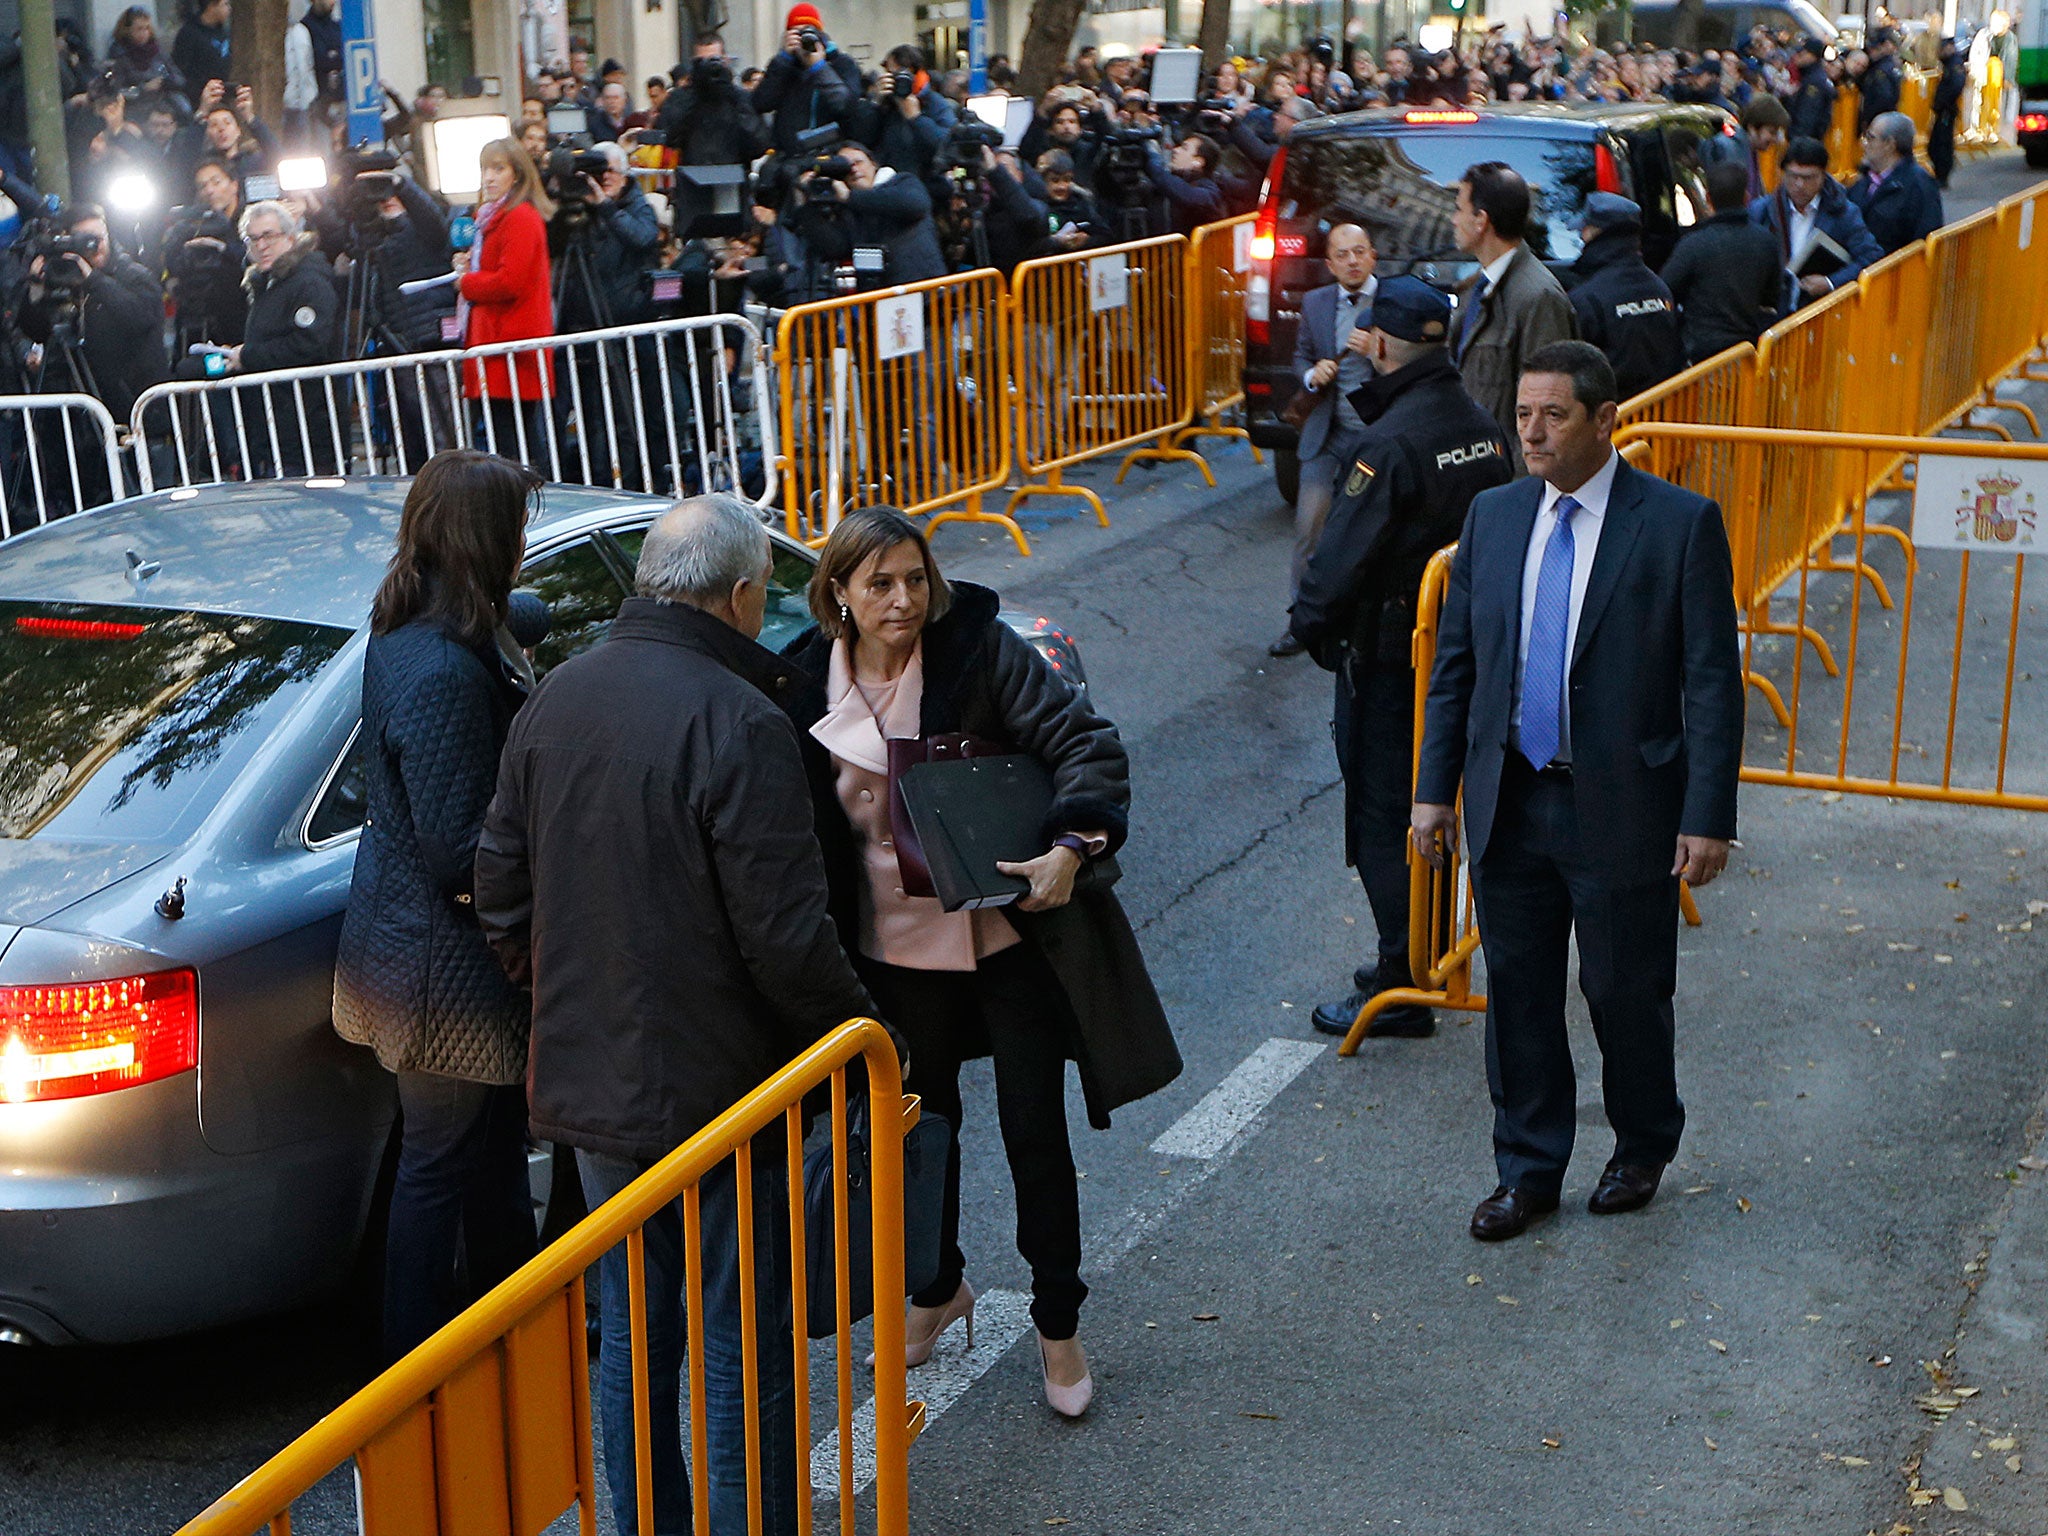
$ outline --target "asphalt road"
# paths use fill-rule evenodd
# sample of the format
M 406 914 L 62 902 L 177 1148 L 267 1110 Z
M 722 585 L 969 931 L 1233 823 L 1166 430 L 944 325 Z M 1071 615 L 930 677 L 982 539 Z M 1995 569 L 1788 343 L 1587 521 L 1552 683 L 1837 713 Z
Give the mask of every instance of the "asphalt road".
M 943 564 L 1061 622 L 1082 644 L 1096 697 L 1130 744 L 1138 796 L 1123 888 L 1187 1057 L 1181 1082 L 1092 1133 L 1071 1095 L 1092 1288 L 1082 1324 L 1100 1395 L 1083 1423 L 1055 1421 L 1040 1400 L 987 1069 L 968 1072 L 964 1241 L 986 1313 L 973 1357 L 956 1330 L 911 1388 L 942 1409 L 912 1453 L 914 1529 L 927 1534 L 1353 1531 L 1699 1532 L 2048 1532 L 2048 1173 L 2022 1165 L 2043 1155 L 2048 1026 L 2030 901 L 2048 898 L 2042 823 L 2026 815 L 1746 786 L 1742 850 L 1681 941 L 1679 1070 L 1691 1120 L 1680 1159 L 1647 1213 L 1598 1221 L 1582 1205 L 1608 1148 L 1592 1041 L 1577 1017 L 1583 1137 L 1562 1214 L 1510 1246 L 1473 1244 L 1464 1223 L 1493 1182 L 1479 1027 L 1452 1015 L 1434 1040 L 1376 1042 L 1342 1062 L 1306 1018 L 1370 948 L 1371 917 L 1342 860 L 1327 678 L 1304 659 L 1270 662 L 1263 646 L 1280 629 L 1288 529 L 1266 472 L 1229 447 L 1211 492 L 1181 465 L 1141 471 L 1110 502 L 1113 525 L 1034 523 L 1034 558 L 962 524 L 937 535 Z M 0 1356 L 0 1534 L 169 1531 L 345 1394 L 362 1369 L 343 1320 L 327 1311 L 140 1349 Z M 2037 705 L 2013 744 L 2036 767 L 2048 743 Z M 339 1487 L 301 1528 L 344 1528 Z M 1910 1478 L 1955 1497 L 1914 1506 Z M 2048 640 L 2030 605 L 2022 643 Z

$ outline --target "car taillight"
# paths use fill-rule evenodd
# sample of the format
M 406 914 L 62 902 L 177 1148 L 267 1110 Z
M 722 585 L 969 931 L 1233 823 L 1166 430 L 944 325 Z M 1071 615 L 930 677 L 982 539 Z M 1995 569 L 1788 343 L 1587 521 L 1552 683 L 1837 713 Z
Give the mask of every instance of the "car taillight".
M 1609 148 L 1604 144 L 1595 144 L 1596 190 L 1603 192 L 1623 194 L 1624 190 L 1617 165 Z
M 37 1102 L 93 1095 L 153 1081 L 197 1067 L 197 982 L 194 970 L 181 969 L 110 980 L 60 985 L 0 987 L 0 1103 Z
M 2020 132 L 2048 132 L 2048 114 L 2030 113 L 2019 116 L 2016 129 Z

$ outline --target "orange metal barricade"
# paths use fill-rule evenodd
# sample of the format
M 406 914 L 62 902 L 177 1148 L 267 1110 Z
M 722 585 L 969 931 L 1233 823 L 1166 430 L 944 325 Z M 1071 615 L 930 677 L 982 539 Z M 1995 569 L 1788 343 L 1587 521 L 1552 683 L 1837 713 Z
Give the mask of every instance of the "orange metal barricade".
M 1855 85 L 1844 83 L 1838 88 L 1825 140 L 1830 174 L 1845 182 L 1854 178 L 1862 159 L 1858 121 L 1861 94 Z
M 1170 445 L 1176 430 L 1189 424 L 1194 402 L 1187 342 L 1187 238 L 1174 235 L 1024 262 L 1013 273 L 1011 288 L 1011 379 L 1016 401 L 1016 440 L 1020 465 L 1027 476 L 1045 476 L 1042 483 L 1027 482 L 1013 491 L 1006 509 L 1012 512 L 1029 496 L 1078 496 L 1089 503 L 1102 527 L 1109 525 L 1105 508 L 1095 491 L 1063 482 L 1063 469 L 1088 459 L 1129 449 L 1117 479 L 1136 460 L 1186 460 L 1197 466 L 1210 486 L 1216 481 L 1198 453 Z
M 2033 715 L 2014 716 L 2029 700 L 2019 658 L 2048 639 L 2041 625 L 2028 623 L 2023 581 L 2031 511 L 1999 466 L 2048 463 L 2048 444 L 1987 443 L 1965 439 L 1651 423 L 1629 426 L 1618 439 L 1626 444 L 1674 439 L 1756 445 L 1755 462 L 1795 483 L 1863 487 L 1849 508 L 1841 533 L 1852 541 L 1850 563 L 1796 563 L 1786 592 L 1764 595 L 1789 609 L 1784 622 L 1747 626 L 1744 671 L 1767 680 L 1783 707 L 1772 722 L 1751 721 L 1742 773 L 1748 781 L 2029 810 L 2048 810 L 2048 764 L 2035 753 L 2013 754 L 2013 743 L 2039 734 Z M 1868 504 L 1888 484 L 1884 466 L 1905 462 L 1915 468 L 1916 492 L 1933 496 L 1930 461 L 1980 460 L 1957 504 L 1927 505 L 1915 514 L 1951 531 L 1892 523 Z M 1870 568 L 1881 569 L 1895 600 L 1891 610 L 1864 597 Z M 1763 516 L 1804 523 L 1775 495 L 1764 502 Z M 1958 524 L 1975 528 L 1976 549 L 1953 547 Z M 1816 677 L 1808 652 L 1823 662 Z
M 1002 525 L 1025 555 L 1030 547 L 1012 518 L 983 510 L 982 498 L 1009 480 L 1010 424 L 1005 392 L 1008 358 L 1008 313 L 1001 274 L 986 270 L 802 305 L 782 315 L 774 349 L 782 421 L 780 466 L 786 525 L 793 538 L 822 539 L 846 510 L 883 503 L 930 517 L 930 527 L 954 520 Z
M 1198 227 L 1189 237 L 1187 259 L 1188 327 L 1187 343 L 1189 358 L 1186 375 L 1191 387 L 1190 424 L 1173 433 L 1170 446 L 1179 447 L 1200 436 L 1250 440 L 1245 427 L 1222 425 L 1221 416 L 1243 400 L 1244 336 L 1244 290 L 1250 238 L 1256 215 L 1248 214 Z M 1264 463 L 1259 448 L 1251 446 L 1254 461 Z
M 730 1160 L 741 1189 L 750 1188 L 757 1143 L 780 1131 L 788 1162 L 799 1530 L 812 1531 L 802 1105 L 808 1092 L 829 1086 L 836 1186 L 838 1522 L 846 1536 L 855 1530 L 855 1457 L 854 1332 L 850 1317 L 848 1068 L 863 1064 L 869 1101 L 874 1320 L 874 1495 L 876 1536 L 904 1536 L 908 1527 L 907 1450 L 923 1425 L 923 1405 L 906 1403 L 903 1321 L 902 1137 L 917 1120 L 916 1100 L 902 1096 L 896 1051 L 880 1024 L 862 1018 L 842 1026 L 793 1061 L 185 1525 L 178 1536 L 289 1536 L 292 1503 L 340 1465 L 355 1461 L 358 1530 L 365 1536 L 451 1536 L 471 1532 L 539 1533 L 573 1508 L 583 1536 L 598 1529 L 583 1273 L 623 1241 L 629 1259 L 640 1530 L 653 1530 L 647 1403 L 648 1346 L 642 1228 L 658 1211 L 683 1200 L 688 1336 L 702 1339 L 704 1314 L 700 1182 Z M 705 1417 L 692 1413 L 689 1442 L 695 1533 L 710 1529 Z M 757 1402 L 760 1337 L 751 1309 L 741 1321 L 747 1403 Z M 739 1201 L 740 1294 L 752 1298 L 752 1203 Z M 760 1530 L 762 1476 L 756 1435 L 750 1428 L 747 1452 L 750 1520 Z M 706 1401 L 702 1351 L 689 1348 L 688 1387 L 693 1404 Z

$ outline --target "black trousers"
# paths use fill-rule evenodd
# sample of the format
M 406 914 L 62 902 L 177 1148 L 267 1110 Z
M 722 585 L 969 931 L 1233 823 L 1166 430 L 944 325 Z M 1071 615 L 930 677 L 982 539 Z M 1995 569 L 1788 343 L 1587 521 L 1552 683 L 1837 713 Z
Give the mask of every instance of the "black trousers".
M 883 1015 L 904 1034 L 911 1054 L 907 1090 L 920 1094 L 926 1106 L 959 1127 L 962 1111 L 959 1083 L 964 1044 L 978 1023 L 993 1053 L 1000 1130 L 1015 1186 L 1017 1248 L 1033 1272 L 1032 1318 L 1039 1332 L 1052 1341 L 1074 1337 L 1087 1288 L 1079 1276 L 1081 1249 L 1077 1180 L 1067 1131 L 1065 1030 L 1053 1003 L 1059 983 L 1034 947 L 1022 943 L 984 959 L 974 972 L 912 970 L 862 958 L 858 968 Z M 911 1298 L 919 1306 L 940 1307 L 958 1291 L 966 1263 L 959 1245 L 959 1144 L 957 1135 L 947 1162 L 941 1233 L 941 1269 L 931 1286 Z
M 1408 979 L 1409 880 L 1406 852 L 1413 786 L 1413 702 L 1415 679 L 1413 668 L 1381 666 L 1354 669 L 1347 665 L 1337 671 L 1333 730 L 1345 786 L 1347 861 L 1357 869 L 1378 929 L 1377 973 Z M 1375 989 L 1375 966 L 1361 966 L 1355 978 L 1362 991 Z
M 1928 139 L 1928 154 L 1937 183 L 1943 189 L 1947 188 L 1953 172 L 1955 157 L 1954 138 L 1956 123 L 1955 113 L 1937 115 L 1932 119 Z
M 1489 846 L 1472 871 L 1487 972 L 1487 1073 L 1495 1113 L 1494 1142 L 1500 1183 L 1543 1193 L 1559 1191 L 1572 1150 L 1577 1116 L 1577 1091 L 1565 1019 L 1568 942 L 1577 933 L 1581 985 L 1602 1056 L 1604 1103 L 1620 1162 L 1652 1166 L 1668 1163 L 1677 1152 L 1685 1115 L 1675 1084 L 1673 1011 L 1679 899 L 1676 877 L 1648 885 L 1615 883 L 1584 850 L 1571 781 L 1561 773 L 1537 774 L 1519 754 L 1509 750 Z

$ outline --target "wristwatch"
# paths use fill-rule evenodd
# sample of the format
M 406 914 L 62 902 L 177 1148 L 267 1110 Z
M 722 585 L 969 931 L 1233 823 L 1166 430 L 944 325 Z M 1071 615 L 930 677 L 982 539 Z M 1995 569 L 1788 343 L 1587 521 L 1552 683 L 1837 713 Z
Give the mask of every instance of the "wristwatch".
M 1064 847 L 1072 851 L 1084 865 L 1090 857 L 1088 842 L 1076 833 L 1064 833 L 1053 839 L 1053 847 Z

